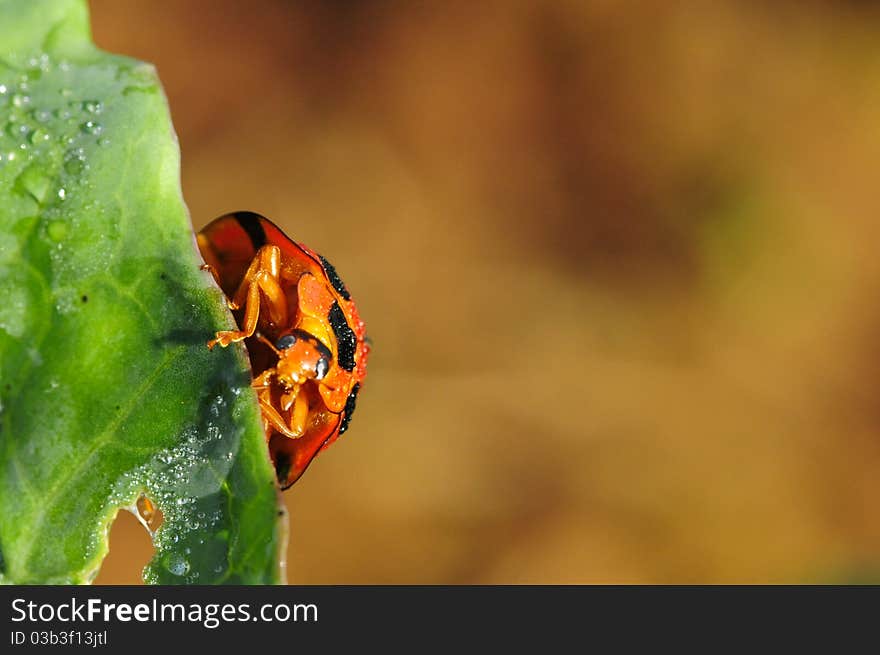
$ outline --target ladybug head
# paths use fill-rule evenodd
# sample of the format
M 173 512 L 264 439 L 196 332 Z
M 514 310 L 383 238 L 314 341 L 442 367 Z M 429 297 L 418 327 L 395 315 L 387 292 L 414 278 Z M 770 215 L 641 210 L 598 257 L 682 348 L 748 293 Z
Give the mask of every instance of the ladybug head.
M 279 360 L 276 366 L 276 374 L 278 379 L 286 388 L 290 389 L 298 386 L 309 380 L 321 380 L 327 375 L 332 361 L 332 355 L 329 349 L 313 335 L 301 329 L 294 329 L 278 338 L 274 345 L 279 355 Z

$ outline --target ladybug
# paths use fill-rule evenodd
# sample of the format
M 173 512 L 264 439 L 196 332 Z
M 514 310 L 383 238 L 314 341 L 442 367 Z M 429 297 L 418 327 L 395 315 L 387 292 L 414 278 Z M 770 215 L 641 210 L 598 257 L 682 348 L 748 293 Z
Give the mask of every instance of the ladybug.
M 351 295 L 332 265 L 322 256 L 290 238 L 267 218 L 252 212 L 237 212 L 218 217 L 198 233 L 197 242 L 205 263 L 225 295 L 240 329 L 218 332 L 207 344 L 208 348 L 244 341 L 250 358 L 253 377 L 271 455 L 281 487 L 286 489 L 300 477 L 314 457 L 347 430 L 365 374 L 369 347 L 364 326 Z

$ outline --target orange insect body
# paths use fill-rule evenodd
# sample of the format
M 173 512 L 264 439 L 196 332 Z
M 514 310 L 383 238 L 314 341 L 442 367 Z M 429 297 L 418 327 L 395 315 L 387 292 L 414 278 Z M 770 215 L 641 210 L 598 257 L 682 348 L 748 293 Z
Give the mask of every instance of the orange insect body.
M 300 477 L 316 454 L 336 440 L 347 429 L 366 370 L 368 347 L 363 322 L 349 293 L 333 267 L 321 255 L 290 239 L 266 218 L 251 212 L 238 212 L 220 217 L 199 232 L 196 238 L 207 268 L 212 271 L 236 316 L 240 330 L 218 332 L 208 347 L 246 341 L 270 451 L 281 485 L 286 488 Z

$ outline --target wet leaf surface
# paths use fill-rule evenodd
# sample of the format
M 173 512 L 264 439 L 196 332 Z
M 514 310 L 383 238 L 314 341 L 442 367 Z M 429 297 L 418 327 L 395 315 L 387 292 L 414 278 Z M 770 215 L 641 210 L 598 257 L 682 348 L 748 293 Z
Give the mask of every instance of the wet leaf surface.
M 143 493 L 161 509 L 165 521 L 155 536 L 156 554 L 145 571 L 145 580 L 157 583 L 272 583 L 282 580 L 279 554 L 286 534 L 243 350 L 236 348 L 208 351 L 204 343 L 215 331 L 232 325 L 220 294 L 200 267 L 179 183 L 179 154 L 165 99 L 152 66 L 96 50 L 89 39 L 86 4 L 78 0 L 0 1 L 0 553 L 0 581 L 16 583 L 82 583 L 93 579 L 107 550 L 108 527 L 120 508 L 133 509 Z

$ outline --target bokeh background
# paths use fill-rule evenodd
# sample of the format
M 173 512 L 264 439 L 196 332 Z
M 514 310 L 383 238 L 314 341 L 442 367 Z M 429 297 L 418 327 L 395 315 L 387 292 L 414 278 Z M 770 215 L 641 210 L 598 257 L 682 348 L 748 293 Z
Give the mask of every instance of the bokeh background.
M 437 0 L 414 3 L 375 1 L 90 0 L 97 44 L 157 64 L 183 151 L 183 190 L 196 228 L 230 209 L 258 210 L 332 260 L 353 292 L 376 346 L 351 430 L 284 496 L 292 516 L 288 576 L 292 583 L 678 583 L 877 581 L 880 577 L 880 135 L 880 7 L 867 1 L 611 1 Z M 146 532 L 122 512 L 111 533 L 111 552 L 98 582 L 135 583 L 152 550 Z

